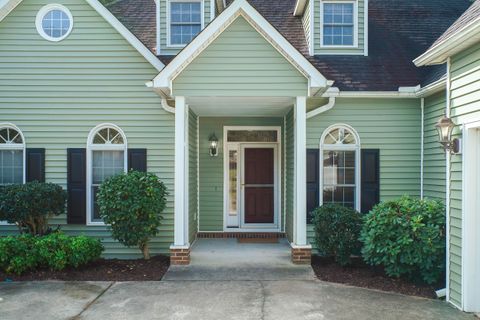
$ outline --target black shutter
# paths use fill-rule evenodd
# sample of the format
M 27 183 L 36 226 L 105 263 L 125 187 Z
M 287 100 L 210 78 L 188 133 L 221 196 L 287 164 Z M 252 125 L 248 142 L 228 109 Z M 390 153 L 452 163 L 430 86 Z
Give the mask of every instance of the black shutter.
M 86 149 L 78 149 L 67 149 L 67 188 L 68 192 L 67 219 L 67 223 L 72 224 L 86 224 Z
M 379 149 L 362 149 L 361 152 L 361 213 L 368 213 L 372 209 L 374 205 L 378 204 L 380 200 L 380 186 Z
M 26 181 L 29 182 L 36 181 L 41 182 L 45 182 L 45 149 L 41 148 L 26 148 Z
M 307 149 L 307 177 L 306 181 L 307 185 L 306 189 L 307 189 L 306 195 L 307 199 L 307 221 L 310 222 L 312 218 L 311 213 L 319 204 L 319 149 Z
M 146 172 L 147 170 L 147 149 L 128 149 L 128 170 L 134 170 L 142 172 Z

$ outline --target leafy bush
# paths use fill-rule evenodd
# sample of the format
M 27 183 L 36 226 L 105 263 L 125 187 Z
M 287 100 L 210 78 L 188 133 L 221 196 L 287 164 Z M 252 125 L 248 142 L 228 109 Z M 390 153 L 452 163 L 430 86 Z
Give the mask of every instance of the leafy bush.
M 321 254 L 334 257 L 337 262 L 341 265 L 346 265 L 351 262 L 350 258 L 353 253 L 359 252 L 361 245 L 358 239 L 360 234 L 362 219 L 360 214 L 353 209 L 337 205 L 327 204 L 318 208 L 313 211 L 313 221 L 315 232 L 315 239 L 317 247 Z
M 97 202 L 100 209 L 100 214 L 105 223 L 109 224 L 111 229 L 113 238 L 127 246 L 138 246 L 142 252 L 145 259 L 150 259 L 148 244 L 150 238 L 156 236 L 162 218 L 160 215 L 164 210 L 166 203 L 166 187 L 155 174 L 131 171 L 125 174 L 121 174 L 108 179 L 100 186 L 97 197 Z
M 27 234 L 0 238 L 0 268 L 6 272 L 19 274 L 38 268 L 48 268 L 54 270 L 62 270 L 68 267 L 72 267 L 76 268 L 80 266 L 99 259 L 102 252 L 103 248 L 99 240 L 82 236 L 74 237 L 68 236 L 60 232 L 56 232 L 45 236 L 35 236 Z
M 42 183 L 34 181 L 24 184 L 10 185 L 3 187 L 0 196 L 0 219 L 17 225 L 21 232 L 27 232 L 34 235 L 43 235 L 47 233 L 48 227 L 48 218 L 59 215 L 65 212 L 65 208 L 67 196 L 66 192 L 61 186 L 51 183 Z
M 382 265 L 389 276 L 399 277 L 404 275 L 414 279 L 418 277 L 431 284 L 439 280 L 444 271 L 445 265 L 445 208 L 441 202 L 432 200 L 423 200 L 405 196 L 398 200 L 385 202 L 378 205 L 365 217 L 364 224 L 361 234 L 361 240 L 364 244 L 362 252 L 365 261 L 372 265 Z

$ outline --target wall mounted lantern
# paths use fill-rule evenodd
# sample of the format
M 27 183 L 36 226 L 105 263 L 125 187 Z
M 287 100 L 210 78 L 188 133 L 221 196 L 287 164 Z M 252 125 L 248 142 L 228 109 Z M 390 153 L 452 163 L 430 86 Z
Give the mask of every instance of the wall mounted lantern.
M 460 152 L 460 139 L 452 139 L 452 133 L 456 125 L 449 117 L 444 116 L 437 122 L 436 127 L 439 137 L 439 141 L 442 145 L 445 151 L 450 153 L 455 154 Z
M 216 133 L 214 133 L 210 135 L 209 140 L 209 152 L 211 157 L 215 157 L 218 156 L 218 139 L 215 134 Z

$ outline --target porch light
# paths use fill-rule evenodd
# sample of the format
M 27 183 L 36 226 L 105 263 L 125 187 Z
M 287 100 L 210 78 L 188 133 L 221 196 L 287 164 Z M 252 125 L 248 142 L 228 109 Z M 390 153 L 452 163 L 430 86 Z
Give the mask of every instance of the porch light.
M 214 133 L 210 135 L 209 140 L 210 145 L 209 148 L 209 152 L 211 157 L 215 157 L 218 156 L 218 139 L 215 134 L 216 133 Z
M 456 125 L 449 117 L 444 116 L 437 122 L 436 127 L 438 134 L 439 138 L 439 142 L 441 143 L 443 147 L 446 152 L 454 153 L 458 153 L 460 145 L 459 139 L 452 139 L 452 132 Z

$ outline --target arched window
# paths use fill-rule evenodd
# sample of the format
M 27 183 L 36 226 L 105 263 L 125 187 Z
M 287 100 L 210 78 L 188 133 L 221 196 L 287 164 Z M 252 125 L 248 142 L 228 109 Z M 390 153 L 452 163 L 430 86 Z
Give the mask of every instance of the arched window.
M 22 133 L 17 127 L 11 124 L 0 124 L 0 185 L 19 184 L 25 183 L 25 141 Z
M 322 136 L 320 144 L 320 204 L 333 203 L 360 210 L 360 146 L 360 139 L 354 129 L 347 125 L 341 124 L 332 126 L 326 129 Z
M 112 124 L 103 124 L 94 128 L 89 134 L 87 146 L 87 215 L 89 224 L 103 224 L 96 201 L 96 196 L 99 186 L 108 178 L 127 171 L 127 140 L 122 130 L 118 127 Z

